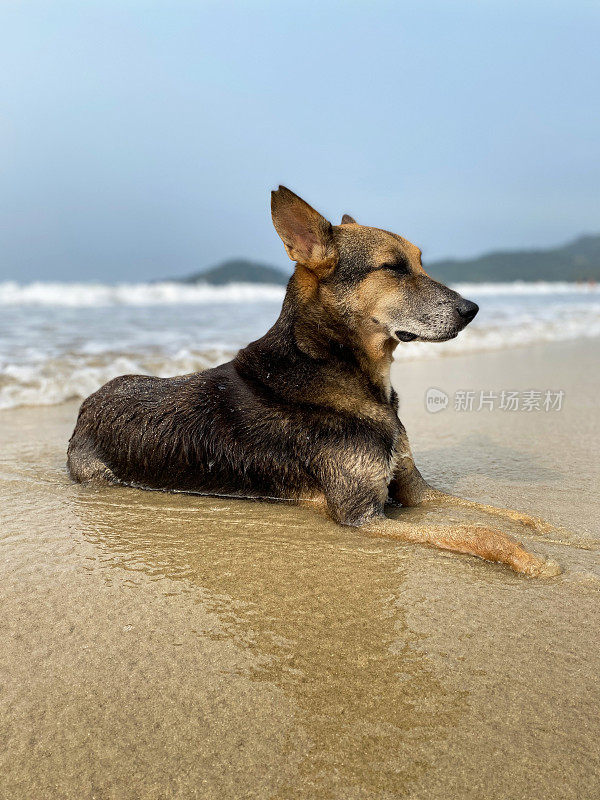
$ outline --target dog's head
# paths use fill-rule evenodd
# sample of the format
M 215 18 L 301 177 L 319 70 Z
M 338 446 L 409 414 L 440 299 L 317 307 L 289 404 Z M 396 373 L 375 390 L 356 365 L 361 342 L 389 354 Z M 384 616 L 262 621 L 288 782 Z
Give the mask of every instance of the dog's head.
M 396 342 L 415 340 L 441 342 L 455 337 L 476 315 L 478 306 L 427 275 L 421 264 L 421 250 L 400 236 L 377 228 L 362 226 L 345 214 L 339 226 L 334 226 L 293 192 L 282 186 L 273 192 L 271 205 L 273 222 L 290 258 L 297 263 L 297 281 L 307 296 L 319 301 L 327 310 L 360 336 Z

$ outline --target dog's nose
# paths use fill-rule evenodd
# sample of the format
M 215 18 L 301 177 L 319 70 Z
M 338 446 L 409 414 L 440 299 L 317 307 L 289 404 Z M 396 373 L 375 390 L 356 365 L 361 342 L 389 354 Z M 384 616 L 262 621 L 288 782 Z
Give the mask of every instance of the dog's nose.
M 476 303 L 463 299 L 462 299 L 457 306 L 456 309 L 458 313 L 461 317 L 469 322 L 475 317 L 480 307 Z

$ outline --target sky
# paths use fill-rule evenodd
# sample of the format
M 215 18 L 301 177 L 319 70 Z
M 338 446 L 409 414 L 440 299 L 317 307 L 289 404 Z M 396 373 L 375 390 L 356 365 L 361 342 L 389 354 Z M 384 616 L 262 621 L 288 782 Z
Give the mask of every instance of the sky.
M 336 224 L 346 211 L 361 223 L 392 230 L 420 245 L 427 259 L 470 256 L 489 250 L 555 246 L 583 233 L 600 233 L 598 190 L 600 183 L 600 5 L 595 1 L 457 0 L 438 2 L 309 2 L 208 2 L 109 0 L 83 2 L 3 0 L 0 6 L 0 280 L 138 281 L 179 276 L 238 255 L 287 267 L 287 257 L 270 221 L 269 193 L 281 183 L 298 193 Z

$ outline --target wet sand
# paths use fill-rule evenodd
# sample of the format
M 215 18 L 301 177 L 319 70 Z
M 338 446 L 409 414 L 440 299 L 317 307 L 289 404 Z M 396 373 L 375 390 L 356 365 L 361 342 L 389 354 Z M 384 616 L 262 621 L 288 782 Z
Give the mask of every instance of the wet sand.
M 528 579 L 475 559 L 367 537 L 290 506 L 151 493 L 119 488 L 93 489 L 71 484 L 64 469 L 66 443 L 73 426 L 77 404 L 0 412 L 2 524 L 0 535 L 0 797 L 9 799 L 318 798 L 592 798 L 600 795 L 600 652 L 598 646 L 600 599 L 599 399 L 598 340 L 399 364 L 393 378 L 417 462 L 436 485 L 471 498 L 533 512 L 567 529 L 545 537 L 493 522 L 562 565 L 565 573 L 552 580 Z M 430 385 L 443 390 L 562 389 L 566 395 L 560 412 L 455 411 L 425 412 L 424 393 Z M 476 512 L 397 510 L 408 519 L 490 521 Z

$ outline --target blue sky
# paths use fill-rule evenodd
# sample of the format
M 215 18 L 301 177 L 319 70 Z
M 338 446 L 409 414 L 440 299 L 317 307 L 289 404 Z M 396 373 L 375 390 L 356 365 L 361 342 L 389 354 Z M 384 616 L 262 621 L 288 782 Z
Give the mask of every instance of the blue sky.
M 600 122 L 598 103 L 600 11 L 597 3 L 476 0 L 469 2 L 179 2 L 3 0 L 0 13 L 0 279 L 139 280 L 179 275 L 231 256 L 245 256 L 285 266 L 288 260 L 270 223 L 269 190 L 284 182 L 335 222 L 347 211 L 363 223 L 391 229 L 418 243 L 427 258 L 472 255 L 489 249 L 555 245 L 584 232 L 599 232 Z

